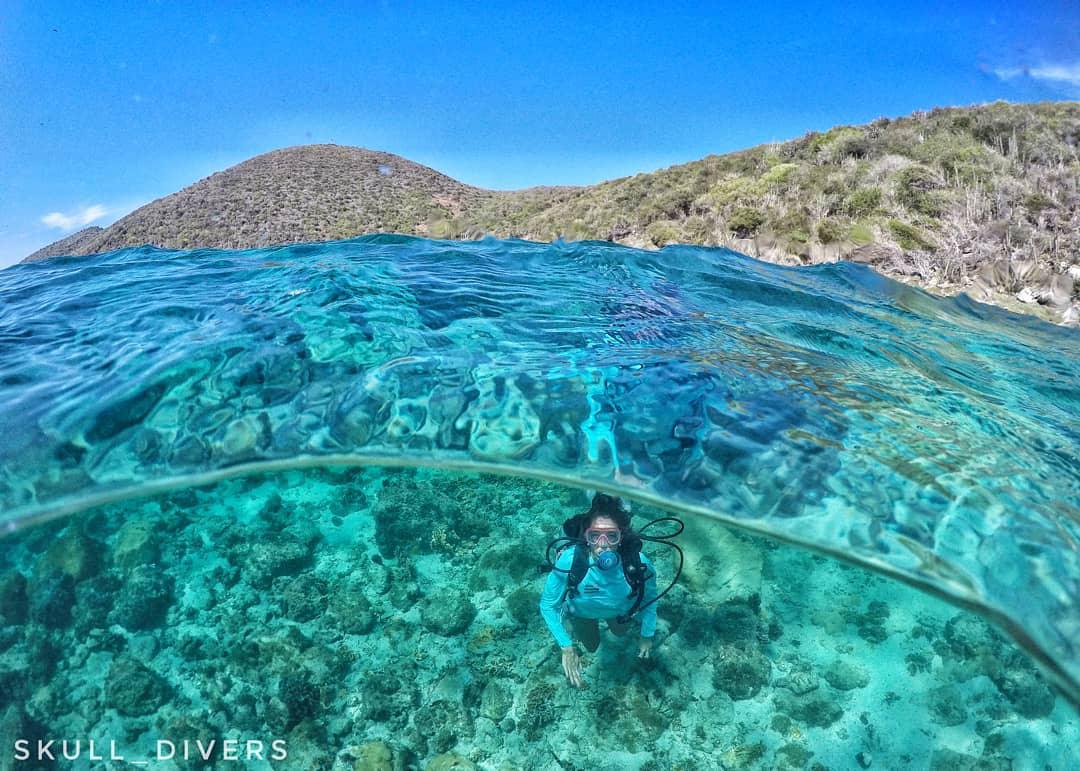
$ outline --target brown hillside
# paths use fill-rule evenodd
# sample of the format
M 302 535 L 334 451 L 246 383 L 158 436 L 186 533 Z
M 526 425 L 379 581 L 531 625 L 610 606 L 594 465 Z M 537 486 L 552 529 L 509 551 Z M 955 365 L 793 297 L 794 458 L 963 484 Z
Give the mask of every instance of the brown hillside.
M 76 253 L 88 254 L 147 243 L 168 248 L 250 248 L 282 243 L 338 239 L 378 231 L 419 232 L 428 221 L 457 216 L 480 200 L 496 194 L 463 184 L 434 170 L 392 154 L 336 145 L 314 145 L 288 148 L 260 155 L 140 208 L 110 226 L 92 241 L 81 243 Z
M 64 238 L 50 244 L 34 252 L 22 261 L 29 262 L 41 260 L 49 257 L 63 255 L 77 255 L 95 253 L 93 248 L 104 229 L 95 225 L 80 230 Z

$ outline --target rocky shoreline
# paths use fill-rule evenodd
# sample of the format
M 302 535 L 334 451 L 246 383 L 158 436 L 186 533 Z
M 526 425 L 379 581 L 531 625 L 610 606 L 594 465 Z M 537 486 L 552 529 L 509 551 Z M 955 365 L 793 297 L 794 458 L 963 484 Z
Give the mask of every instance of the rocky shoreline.
M 1033 316 L 1047 322 L 1068 327 L 1080 327 L 1080 301 L 1076 297 L 1080 281 L 1080 264 L 1070 266 L 1060 273 L 1055 273 L 1035 260 L 1012 261 L 1002 258 L 985 264 L 955 280 L 950 280 L 932 271 L 919 269 L 920 258 L 905 254 L 897 247 L 872 245 L 852 248 L 846 254 L 836 250 L 819 254 L 808 264 L 824 264 L 842 259 L 870 266 L 883 275 L 940 297 L 953 297 L 964 293 L 974 301 L 1002 308 L 1015 313 Z M 784 265 L 805 265 L 809 263 L 768 246 L 763 248 L 753 240 L 733 239 L 730 248 L 762 260 Z

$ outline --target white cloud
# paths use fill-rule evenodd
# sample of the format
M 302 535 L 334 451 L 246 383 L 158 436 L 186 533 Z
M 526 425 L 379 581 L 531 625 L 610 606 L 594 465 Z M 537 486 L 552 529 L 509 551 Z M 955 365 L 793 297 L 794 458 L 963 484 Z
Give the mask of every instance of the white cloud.
M 41 217 L 40 221 L 46 226 L 65 231 L 71 231 L 77 228 L 86 226 L 108 214 L 108 210 L 104 205 L 97 204 L 81 208 L 69 214 L 58 212 L 51 212 Z
M 993 73 L 999 78 L 1003 80 L 1010 80 L 1021 75 L 1026 71 L 1022 68 L 1008 68 L 998 67 L 993 70 Z
M 1047 81 L 1052 85 L 1080 88 L 1080 62 L 1069 64 L 1045 64 L 1034 67 L 997 67 L 992 70 L 997 77 L 1003 80 L 1010 80 L 1023 76 L 1042 81 Z
M 1080 62 L 1069 65 L 1051 65 L 1033 68 L 1029 72 L 1030 76 L 1036 79 L 1054 81 L 1080 87 Z

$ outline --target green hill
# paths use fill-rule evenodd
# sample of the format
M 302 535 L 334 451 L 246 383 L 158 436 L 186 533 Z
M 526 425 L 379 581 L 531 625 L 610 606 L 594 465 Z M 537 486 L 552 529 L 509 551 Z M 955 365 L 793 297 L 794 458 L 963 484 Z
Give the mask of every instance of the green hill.
M 445 238 L 472 238 L 485 234 L 532 239 L 605 239 L 647 248 L 680 243 L 728 246 L 766 260 L 796 265 L 848 259 L 869 263 L 885 274 L 944 294 L 967 291 L 976 298 L 1074 325 L 1080 316 L 1080 103 L 999 104 L 942 109 L 828 131 L 585 187 L 536 188 L 508 193 L 472 187 L 394 155 L 331 145 L 290 148 L 258 156 L 139 209 L 108 228 L 73 242 L 71 253 L 86 254 L 144 242 L 167 247 L 249 247 L 291 242 L 345 238 L 371 232 L 393 231 Z M 30 258 L 57 253 L 54 244 Z

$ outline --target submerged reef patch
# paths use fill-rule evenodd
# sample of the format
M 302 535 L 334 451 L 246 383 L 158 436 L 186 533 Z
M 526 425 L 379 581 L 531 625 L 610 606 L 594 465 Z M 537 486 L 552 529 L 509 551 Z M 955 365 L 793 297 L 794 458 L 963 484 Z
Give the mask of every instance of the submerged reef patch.
M 652 659 L 637 658 L 637 639 L 602 633 L 599 649 L 583 655 L 585 690 L 567 685 L 557 648 L 537 612 L 544 547 L 566 517 L 584 509 L 589 500 L 581 492 L 523 479 L 434 471 L 329 468 L 237 479 L 140 502 L 107 506 L 50 526 L 6 537 L 0 569 L 0 694 L 6 695 L 0 728 L 47 736 L 112 733 L 143 747 L 157 738 L 281 737 L 301 767 L 339 771 L 611 769 L 961 767 L 981 747 L 980 763 L 1058 767 L 1080 738 L 1076 718 L 1024 655 L 984 620 L 864 571 L 740 533 L 718 533 L 715 523 L 690 518 L 680 539 L 694 559 L 693 578 L 662 597 Z M 414 548 L 396 539 L 418 539 L 427 515 L 446 527 L 447 541 Z M 677 565 L 672 551 L 645 544 L 664 586 Z M 632 521 L 638 525 L 664 512 L 635 504 Z M 403 529 L 386 525 L 395 513 L 414 520 Z

